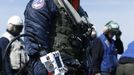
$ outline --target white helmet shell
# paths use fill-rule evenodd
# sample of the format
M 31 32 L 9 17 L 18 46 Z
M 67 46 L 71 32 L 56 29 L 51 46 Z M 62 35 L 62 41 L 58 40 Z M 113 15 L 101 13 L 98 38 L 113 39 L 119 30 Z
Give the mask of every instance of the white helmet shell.
M 119 26 L 118 23 L 117 23 L 113 21 L 109 21 L 104 27 L 104 32 L 107 32 L 109 30 L 114 31 L 114 30 L 118 31 L 119 30 Z
M 95 26 L 92 26 L 93 29 L 92 30 L 91 36 L 92 38 L 96 38 L 97 37 L 97 33 L 96 28 Z
M 8 26 L 14 25 L 17 26 L 22 26 L 23 24 L 23 20 L 18 16 L 13 16 L 9 18 L 8 22 Z

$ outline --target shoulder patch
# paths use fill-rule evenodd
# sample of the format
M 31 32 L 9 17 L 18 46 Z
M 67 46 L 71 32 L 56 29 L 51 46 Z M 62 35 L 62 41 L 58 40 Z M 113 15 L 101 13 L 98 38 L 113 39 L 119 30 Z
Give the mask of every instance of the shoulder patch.
M 46 5 L 45 0 L 34 0 L 32 4 L 32 8 L 37 9 L 41 9 L 42 7 Z

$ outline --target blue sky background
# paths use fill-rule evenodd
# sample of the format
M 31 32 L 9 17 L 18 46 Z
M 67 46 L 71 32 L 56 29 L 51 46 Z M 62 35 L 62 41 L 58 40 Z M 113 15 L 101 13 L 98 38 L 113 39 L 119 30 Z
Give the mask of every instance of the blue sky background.
M 127 45 L 127 44 L 132 41 L 134 40 L 134 25 L 133 27 L 134 21 L 134 0 L 81 0 L 81 5 L 87 12 L 88 13 L 90 22 L 94 24 L 96 26 L 96 30 L 97 30 L 99 36 L 102 33 L 103 27 L 108 21 L 113 20 L 119 23 L 121 29 L 123 33 L 121 39 L 122 37 L 122 39 L 124 43 L 125 49 Z M 23 19 L 23 13 L 26 5 L 29 0 L 1 0 L 0 5 L 0 36 L 5 32 L 7 24 L 7 21 L 10 16 L 15 15 L 21 16 Z

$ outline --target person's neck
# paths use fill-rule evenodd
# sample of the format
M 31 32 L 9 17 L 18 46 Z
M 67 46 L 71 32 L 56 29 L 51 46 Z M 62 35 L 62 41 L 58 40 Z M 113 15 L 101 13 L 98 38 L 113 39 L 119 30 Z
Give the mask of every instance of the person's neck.
M 112 39 L 106 34 L 104 34 L 107 39 L 110 43 L 112 43 Z

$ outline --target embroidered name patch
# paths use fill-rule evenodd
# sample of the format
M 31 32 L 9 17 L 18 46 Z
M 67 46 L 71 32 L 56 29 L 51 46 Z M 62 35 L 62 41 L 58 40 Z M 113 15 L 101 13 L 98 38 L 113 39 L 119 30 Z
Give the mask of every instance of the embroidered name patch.
M 40 9 L 45 5 L 46 5 L 45 1 L 43 0 L 34 0 L 32 4 L 32 8 L 36 9 Z

